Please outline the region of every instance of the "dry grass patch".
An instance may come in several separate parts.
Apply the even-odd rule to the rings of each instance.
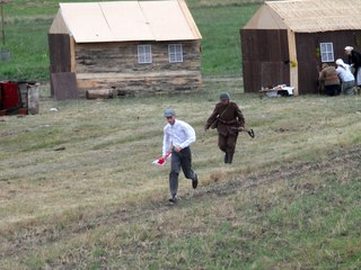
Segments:
[[[43,96],[40,115],[21,118],[13,117],[2,117],[0,147],[4,155],[0,156],[0,215],[1,219],[0,234],[0,265],[2,269],[58,267],[64,263],[65,267],[90,268],[114,267],[162,269],[169,268],[195,268],[202,265],[221,267],[230,255],[233,261],[229,267],[235,269],[248,261],[260,266],[264,264],[257,243],[261,246],[267,245],[265,238],[275,240],[269,245],[277,249],[277,236],[282,233],[282,228],[294,228],[301,231],[312,226],[315,231],[324,229],[326,215],[338,211],[337,207],[354,204],[350,198],[340,201],[342,191],[335,195],[331,189],[339,185],[346,190],[357,178],[356,170],[359,166],[358,150],[361,143],[360,130],[359,97],[342,97],[332,98],[313,96],[272,99],[259,99],[257,95],[241,94],[238,80],[206,81],[204,91],[196,94],[107,100],[102,102],[81,100],[57,103]],[[180,176],[179,194],[182,199],[177,207],[167,205],[169,167],[155,167],[150,163],[161,153],[162,129],[165,123],[162,114],[163,108],[173,105],[180,119],[186,120],[196,128],[197,142],[192,146],[194,167],[201,179],[198,190],[193,190],[189,181]],[[217,101],[220,89],[230,89],[232,98],[241,106],[249,126],[255,129],[256,138],[252,139],[246,134],[240,134],[233,165],[224,166],[223,155],[217,147],[216,131],[203,132],[204,123]],[[333,205],[328,209],[323,207],[307,222],[309,207],[304,198],[314,201],[323,196],[331,196],[325,201]],[[334,237],[351,230],[346,218],[339,218],[335,223]],[[283,248],[275,258],[271,258],[275,265],[280,265],[277,258],[293,261]],[[169,262],[168,257],[176,254],[177,262]],[[300,244],[290,238],[291,249]],[[214,266],[204,258],[215,258]],[[55,106],[60,110],[54,113],[48,110]],[[54,151],[60,147],[65,147],[60,151]],[[197,263],[199,256],[204,259]]]

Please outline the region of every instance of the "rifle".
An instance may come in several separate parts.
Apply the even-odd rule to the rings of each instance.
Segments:
[[[250,137],[253,138],[255,137],[255,133],[254,133],[253,129],[248,129],[244,127],[232,127],[233,130],[237,130],[239,132],[247,132]]]

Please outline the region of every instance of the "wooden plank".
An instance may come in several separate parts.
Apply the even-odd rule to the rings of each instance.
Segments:
[[[107,99],[115,97],[114,96],[114,92],[116,92],[112,89],[100,89],[98,90],[87,90],[86,93],[86,98],[89,99]]]
[[[285,64],[282,62],[262,62],[261,67],[261,87],[273,88],[275,86],[280,84],[284,84],[289,85],[289,78],[285,73]]]
[[[75,73],[69,72],[62,72],[60,73],[52,73],[51,76],[51,88],[52,88],[54,92],[54,96],[56,100],[77,99],[79,95],[77,85]]]
[[[68,34],[53,34],[49,33],[48,36],[49,51],[50,65],[50,73],[67,72],[71,72],[71,67],[70,44],[70,39]],[[54,90],[51,86],[51,96],[54,96]]]
[[[298,63],[296,46],[296,42],[295,33],[289,29],[288,30],[288,36],[287,34],[288,40],[289,55],[290,65],[290,85],[295,88],[294,89],[294,96],[298,96],[299,94],[299,88],[298,81],[299,83],[298,76]]]
[[[76,68],[76,60],[75,62],[76,53],[75,48],[76,50],[76,45],[75,41],[73,37],[71,37],[69,42],[70,42],[70,72],[75,72]]]
[[[54,73],[63,72],[71,72],[71,63],[70,42],[70,38],[68,34],[48,34],[49,51],[50,63],[50,72]]]
[[[321,65],[319,51],[319,39],[318,34],[310,33],[305,34],[297,33],[296,36],[297,51],[298,61],[297,63],[298,67],[298,94],[312,94],[319,93],[318,81],[319,69],[321,69]]]
[[[286,30],[253,30],[244,29],[240,32],[241,34],[243,75],[245,92],[258,92],[263,87],[272,87],[279,84],[290,84],[290,72],[288,44]]]
[[[202,84],[202,77],[200,72],[176,72],[141,73],[117,74],[100,74],[95,73],[91,74],[81,74],[77,75],[77,84],[80,92],[85,93],[90,90],[103,89],[112,89],[119,95],[127,95],[131,93],[134,95],[138,95],[154,93],[165,93],[177,91],[195,91],[201,88]]]

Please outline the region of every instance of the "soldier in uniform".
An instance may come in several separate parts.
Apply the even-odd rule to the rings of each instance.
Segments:
[[[244,128],[245,122],[244,116],[238,106],[235,102],[230,101],[230,96],[227,92],[220,94],[220,102],[216,104],[214,109],[212,113],[208,119],[205,126],[205,130],[207,130],[211,127],[213,128],[217,128],[218,136],[218,146],[225,154],[224,159],[224,163],[228,164],[232,163],[239,131],[240,128]]]

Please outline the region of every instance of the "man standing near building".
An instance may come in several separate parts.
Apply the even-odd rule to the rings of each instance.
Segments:
[[[164,112],[164,116],[167,122],[166,126],[164,127],[163,146],[162,151],[164,160],[171,152],[171,170],[169,176],[169,186],[171,198],[170,197],[169,201],[176,204],[177,200],[178,180],[180,169],[181,167],[185,176],[185,177],[192,180],[192,185],[193,189],[196,189],[198,184],[198,177],[192,168],[192,162],[190,145],[196,140],[195,130],[187,123],[181,120],[176,119],[175,111],[171,108],[167,108]]]
[[[230,95],[227,93],[222,93],[220,96],[220,102],[215,105],[213,112],[208,119],[205,126],[205,130],[210,129],[208,127],[217,128],[218,134],[218,145],[221,151],[225,153],[224,159],[224,163],[231,164],[232,162],[237,140],[240,126],[244,128],[245,122],[244,116],[238,106],[235,102],[230,101]]]
[[[354,75],[356,82],[356,86],[361,87],[361,53],[355,50],[354,49],[352,46],[346,46],[345,49],[345,53],[348,57],[348,64],[352,65],[352,66],[354,69]]]

